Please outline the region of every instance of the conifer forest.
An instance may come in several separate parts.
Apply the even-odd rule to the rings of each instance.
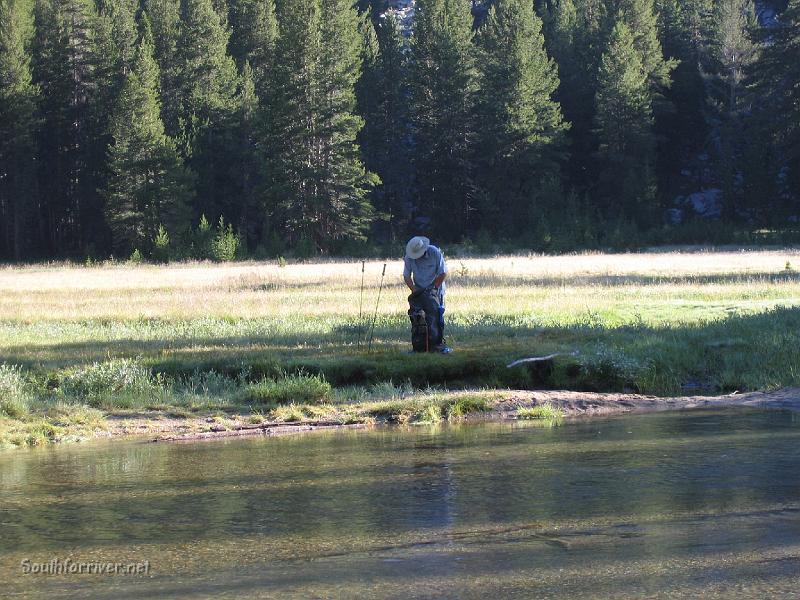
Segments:
[[[408,235],[425,234],[440,243],[485,244],[495,241],[541,250],[599,247],[692,227],[698,236],[720,227],[781,230],[797,228],[800,217],[800,0],[435,0],[172,0],[0,0],[0,260],[17,261],[88,257],[157,260],[357,254],[368,249],[398,247]]]

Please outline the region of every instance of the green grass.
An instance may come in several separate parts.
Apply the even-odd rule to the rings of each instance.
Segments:
[[[291,402],[310,403],[321,403],[330,398],[332,391],[331,385],[321,375],[307,375],[303,373],[286,375],[277,380],[273,380],[265,378],[255,383],[246,384],[242,390],[241,395],[243,403],[258,405],[269,405],[286,404]]]
[[[614,255],[592,254],[558,257],[512,256],[489,259],[451,259],[446,331],[452,355],[411,355],[404,288],[399,279],[399,261],[387,269],[371,350],[364,343],[369,316],[359,317],[361,263],[278,264],[262,263],[76,267],[48,265],[0,269],[0,411],[7,439],[37,441],[62,438],[96,425],[59,421],[56,409],[105,413],[159,410],[181,415],[232,414],[310,418],[320,414],[341,422],[376,418],[409,423],[456,419],[486,409],[488,389],[549,388],[672,395],[701,390],[711,393],[800,386],[800,273],[785,266],[800,264],[800,255],[792,251],[693,251]],[[381,263],[368,263],[364,313],[372,312],[377,295]],[[564,352],[556,360],[505,368],[514,359]],[[448,390],[468,390],[457,402]],[[43,430],[37,418],[52,424],[56,430]],[[476,387],[487,392],[469,395]]]
[[[562,411],[548,402],[544,403],[544,404],[532,407],[524,407],[517,410],[517,418],[524,420],[540,420],[557,421],[563,419],[563,415]]]

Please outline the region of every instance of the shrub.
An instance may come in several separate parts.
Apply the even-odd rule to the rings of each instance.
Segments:
[[[240,246],[240,239],[234,232],[231,224],[226,225],[223,217],[221,215],[218,226],[217,233],[212,242],[212,253],[215,260],[222,262],[229,262],[235,260]]]
[[[128,260],[129,263],[133,265],[138,265],[142,263],[143,259],[142,255],[138,248],[133,250],[133,251]]]
[[[152,375],[149,369],[129,359],[117,359],[102,363],[96,363],[79,369],[67,375],[62,379],[59,391],[65,399],[83,401],[95,407],[100,406],[126,408],[144,405],[157,399],[164,390],[162,381]]]
[[[258,404],[278,404],[299,403],[318,404],[328,399],[332,392],[331,385],[321,376],[301,373],[296,375],[285,376],[277,380],[265,379],[247,386],[242,390],[242,400],[247,403]]]
[[[19,366],[14,365],[0,364],[0,413],[12,418],[21,418],[25,416],[29,413],[33,397],[30,384],[25,379]]]
[[[167,262],[170,257],[170,237],[163,225],[159,225],[159,228],[153,240],[153,248],[152,253],[153,259],[159,262]]]

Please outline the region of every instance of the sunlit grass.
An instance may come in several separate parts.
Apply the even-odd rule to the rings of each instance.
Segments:
[[[563,412],[559,409],[548,402],[543,404],[531,407],[522,407],[517,410],[517,418],[524,420],[532,420],[536,419],[556,421],[562,419],[563,419]]]

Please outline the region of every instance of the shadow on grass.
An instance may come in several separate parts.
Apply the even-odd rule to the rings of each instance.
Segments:
[[[493,328],[491,322],[451,328],[455,352],[449,355],[411,355],[405,329],[394,325],[376,328],[373,352],[351,339],[344,341],[335,332],[324,337],[315,335],[181,338],[158,341],[130,339],[84,343],[43,345],[36,353],[24,346],[6,349],[4,362],[23,364],[35,371],[58,378],[59,370],[119,356],[135,358],[153,371],[175,379],[209,371],[232,377],[243,375],[250,380],[301,372],[323,375],[333,386],[362,385],[391,380],[397,383],[409,382],[415,386],[541,388],[560,388],[587,391],[631,391],[666,395],[679,393],[687,383],[717,392],[781,387],[800,384],[800,308],[779,308],[755,315],[735,315],[722,320],[673,327],[631,326],[604,328],[600,326]],[[554,359],[507,369],[505,365],[515,359],[577,350],[577,356],[559,356]]]

